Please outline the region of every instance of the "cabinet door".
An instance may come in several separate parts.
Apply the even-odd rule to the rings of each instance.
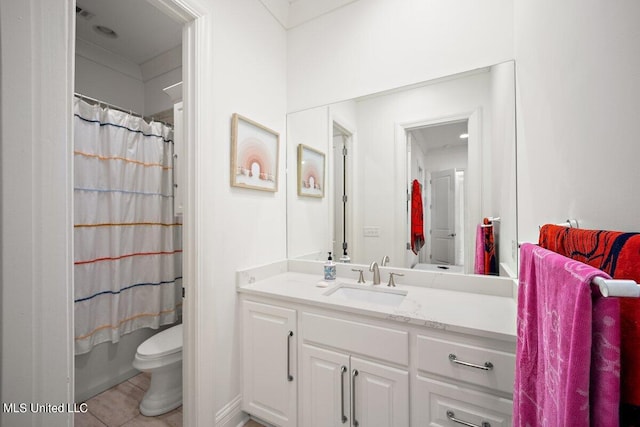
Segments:
[[[360,425],[364,427],[396,427],[409,425],[409,394],[408,375],[407,371],[364,360],[351,356],[351,401],[352,425],[356,426]]]
[[[302,393],[302,426],[310,427],[349,426],[350,413],[349,408],[349,391],[350,387],[349,362],[349,355],[323,349],[309,345],[303,345],[301,357],[302,365],[301,381]]]
[[[270,305],[244,301],[243,306],[243,410],[275,425],[283,427],[295,426],[297,414],[296,383],[296,311]]]

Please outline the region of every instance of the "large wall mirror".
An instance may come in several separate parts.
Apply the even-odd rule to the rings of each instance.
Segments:
[[[477,227],[486,218],[492,218],[499,275],[515,277],[517,270],[515,83],[515,64],[511,61],[382,93],[291,113],[287,117],[287,225],[289,258],[327,260],[327,252],[332,252],[334,259],[366,264],[376,261],[387,266],[473,274]],[[300,143],[324,155],[324,197],[305,197],[298,194],[297,169],[305,166],[297,157]],[[416,222],[416,197],[421,201],[424,242],[421,246],[413,235]]]

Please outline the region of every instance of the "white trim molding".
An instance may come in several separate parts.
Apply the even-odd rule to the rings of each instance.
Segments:
[[[44,2],[0,1],[1,81],[1,139],[2,143],[0,204],[2,208],[1,223],[2,266],[1,337],[0,393],[4,403],[73,403],[73,231],[72,140],[73,52],[75,13],[70,0],[52,0]],[[53,414],[44,412],[12,413],[3,411],[0,415],[0,425],[25,426],[67,426],[73,424],[73,413]]]
[[[219,427],[234,427],[243,425],[249,419],[248,415],[241,411],[242,395],[237,395],[236,397],[215,414],[215,425]]]

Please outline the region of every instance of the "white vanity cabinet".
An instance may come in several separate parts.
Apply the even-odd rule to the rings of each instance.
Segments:
[[[412,383],[413,425],[436,427],[460,425],[484,427],[508,427],[512,425],[512,395],[515,365],[514,344],[496,340],[475,338],[471,336],[432,331],[427,334],[417,333],[415,344],[415,375]]]
[[[301,316],[302,337],[301,356],[301,425],[307,427],[352,426],[369,426],[392,427],[409,425],[409,387],[408,360],[408,333],[404,331],[316,313],[303,312]]]
[[[243,315],[243,410],[275,426],[326,427],[444,427],[448,426],[509,427],[512,422],[512,393],[515,364],[515,339],[507,335],[468,328],[462,329],[435,322],[426,322],[422,325],[391,318],[375,317],[344,307],[330,305],[316,306],[304,300],[298,301],[291,297],[244,295],[242,299]]]
[[[292,427],[297,425],[297,345],[296,310],[250,301],[242,301],[243,391],[242,410],[277,426]]]

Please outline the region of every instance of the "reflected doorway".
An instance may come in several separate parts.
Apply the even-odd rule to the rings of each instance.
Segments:
[[[406,129],[407,153],[407,233],[408,239],[405,266],[410,268],[427,269],[445,268],[449,270],[462,272],[464,265],[464,232],[466,199],[465,182],[465,171],[468,166],[468,119],[411,128]],[[416,225],[422,221],[423,244],[416,243]],[[420,200],[422,208],[421,213],[416,210],[416,199]],[[421,194],[414,194],[414,187]]]
[[[333,163],[333,181],[334,227],[333,234],[334,238],[332,247],[333,251],[333,257],[336,261],[345,262],[350,262],[349,247],[349,235],[350,231],[348,225],[349,205],[350,201],[348,192],[349,186],[349,157],[352,146],[352,133],[333,120],[332,125],[333,137],[332,141]]]

